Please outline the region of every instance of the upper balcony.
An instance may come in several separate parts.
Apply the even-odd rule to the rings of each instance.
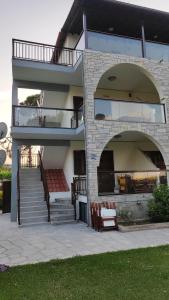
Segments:
[[[13,76],[14,80],[19,80],[36,81],[53,83],[69,85],[82,85],[82,67],[81,63],[82,59],[82,51],[76,49],[66,48],[58,48],[55,46],[41,43],[37,43],[28,41],[20,40],[13,39],[12,44],[12,58]]]
[[[55,139],[57,138],[61,140],[72,140],[79,139],[79,140],[83,139],[83,108],[79,109],[80,110],[70,109],[55,108],[41,107],[23,106],[13,106],[13,124],[11,133],[14,138],[38,139],[42,138],[43,139]]]
[[[119,35],[115,34],[92,31],[86,31],[87,39],[87,45],[88,49],[109,53],[125,55],[137,57],[142,57],[150,59],[159,61],[161,60],[169,62],[169,44],[162,43],[158,43],[154,41],[144,41],[144,49],[143,46],[143,42],[141,38],[136,38]],[[80,49],[85,50],[85,34],[83,31],[78,42],[76,49]]]

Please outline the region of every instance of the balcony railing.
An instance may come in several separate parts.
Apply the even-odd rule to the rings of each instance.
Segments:
[[[88,30],[87,34],[88,42],[88,48],[93,50],[110,53],[126,55],[138,57],[143,57],[143,50],[142,42],[141,38],[135,38],[119,35],[107,33],[99,32]],[[145,41],[145,47],[146,53],[144,53],[144,54],[147,58],[155,60],[159,60],[163,59],[165,61],[169,61],[169,46],[168,44],[151,41]],[[84,33],[82,33],[75,49],[79,49],[84,50],[85,46],[85,40]]]
[[[98,120],[110,120],[122,122],[129,122],[162,123],[166,123],[165,112],[165,108],[163,104],[156,104],[135,102],[123,101],[117,100],[119,101],[100,99],[95,99],[95,119]]]
[[[98,187],[99,193],[100,195],[121,194],[131,194],[148,193],[152,193],[155,187],[159,185],[160,184],[167,184],[167,175],[166,170],[150,170],[152,171],[146,170],[148,171],[115,171],[117,172],[111,171],[99,171],[98,174]]]
[[[12,44],[13,50],[13,58],[21,60],[40,62],[53,64],[57,64],[67,66],[74,66],[80,58],[82,54],[82,51],[68,48],[58,48],[55,46],[51,45],[32,42],[28,41],[20,40],[13,39],[13,46]]]
[[[28,127],[49,128],[78,128],[83,122],[83,111],[81,110],[66,109],[58,108],[35,107],[28,106],[13,106],[13,126],[16,127]]]

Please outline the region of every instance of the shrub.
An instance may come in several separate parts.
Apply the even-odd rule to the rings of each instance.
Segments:
[[[11,177],[11,170],[7,168],[3,167],[1,167],[0,170],[0,180],[7,179],[9,179],[10,181]]]
[[[150,200],[148,207],[149,211],[149,216],[153,222],[168,222],[169,220],[169,186],[165,185],[161,185],[157,187],[156,187],[153,193],[153,198],[154,199]]]

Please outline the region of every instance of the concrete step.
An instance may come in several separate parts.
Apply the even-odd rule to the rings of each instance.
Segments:
[[[67,204],[66,202],[66,204],[52,203],[50,205],[53,210],[62,209],[73,209],[74,208],[72,204]]]
[[[35,224],[39,224],[43,222],[43,223],[48,221],[47,218],[47,216],[37,216],[33,217],[28,217],[22,218],[21,216],[21,224],[31,224],[29,223]]]
[[[54,215],[67,215],[65,214],[70,215],[74,215],[74,209],[60,209],[54,210],[56,209],[51,208],[51,214]]]
[[[20,225],[17,226],[21,228],[24,227],[31,227],[32,225],[32,227],[36,226],[40,226],[45,225],[46,226],[47,225],[51,225],[51,223],[46,221],[41,221],[43,222],[40,222],[36,223],[38,222],[34,223],[33,222],[31,223],[32,222],[28,223],[23,223]]]
[[[40,211],[47,210],[47,206],[45,202],[44,204],[39,202],[38,204],[40,205],[36,205],[36,203],[32,203],[31,205],[27,205],[23,206],[22,204],[21,208],[21,213],[29,212],[34,211]]]
[[[51,220],[54,221],[58,221],[56,222],[68,220],[70,221],[73,221],[74,219],[74,214],[69,215],[65,214],[59,215],[54,214],[56,215],[51,216]]]
[[[32,190],[25,192],[21,191],[20,195],[21,199],[25,200],[23,199],[27,198],[38,198],[36,197],[40,198],[43,198],[44,196],[44,192],[42,191],[30,191]]]
[[[67,220],[57,221],[51,220],[51,224],[54,225],[62,225],[66,224],[64,225],[69,224],[74,224],[78,222],[74,220],[73,221]]]
[[[31,192],[31,194],[38,193],[44,193],[44,189],[41,187],[24,187],[26,188],[21,187],[20,190],[21,193],[25,195],[26,195],[26,194]]]
[[[34,210],[27,212],[21,212],[21,219],[33,218],[38,217],[36,218],[41,217],[46,217],[48,216],[47,209],[47,208],[42,210],[36,211],[32,211]]]

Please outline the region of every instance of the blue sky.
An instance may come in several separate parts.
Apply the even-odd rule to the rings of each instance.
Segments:
[[[62,26],[72,4],[74,0],[0,0],[0,38],[1,42],[0,53],[0,121],[6,121],[10,127],[11,112],[11,96],[12,78],[11,61],[12,47],[11,48],[12,38],[16,38],[21,39],[39,42],[54,44],[58,33]],[[126,0],[126,2],[167,11],[169,12],[169,1],[165,0]]]

